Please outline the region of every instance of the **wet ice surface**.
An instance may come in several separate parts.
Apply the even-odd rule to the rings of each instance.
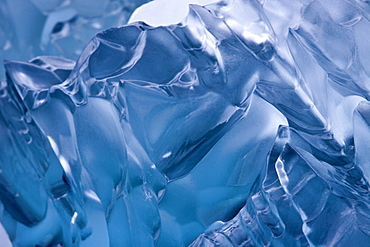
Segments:
[[[0,4],[0,59],[15,60],[28,60],[36,56],[43,55],[55,55],[70,59],[76,60],[90,40],[94,37],[96,33],[111,27],[121,26],[127,23],[131,13],[139,6],[149,1],[146,0],[100,0],[96,1],[76,0],[2,0]],[[4,79],[4,70],[2,65],[0,71],[0,80]]]
[[[37,57],[27,62],[4,62],[8,78],[0,84],[0,179],[0,235],[7,245],[22,246],[327,246],[365,246],[370,240],[369,180],[370,174],[368,154],[370,133],[369,77],[370,70],[368,34],[370,6],[366,2],[353,0],[275,1],[233,0],[203,6],[191,5],[189,15],[178,25],[152,27],[140,21],[96,34],[76,62],[59,57]]]

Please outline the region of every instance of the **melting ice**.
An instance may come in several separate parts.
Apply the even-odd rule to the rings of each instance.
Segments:
[[[179,23],[155,28],[141,21],[99,32],[88,44],[76,62],[61,57],[39,56],[25,62],[4,61],[7,78],[0,85],[0,236],[3,246],[316,246],[367,246],[370,240],[369,158],[370,118],[370,61],[367,55],[370,51],[370,6],[366,1],[350,0],[298,0],[293,2],[285,0],[228,0],[205,5],[191,5],[188,15]],[[7,5],[0,4],[3,13],[8,13]],[[43,6],[49,11],[59,9],[55,6]],[[67,19],[68,13],[59,15]]]

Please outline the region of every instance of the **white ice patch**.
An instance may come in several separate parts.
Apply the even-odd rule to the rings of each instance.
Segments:
[[[137,22],[138,21],[142,21],[152,26],[165,26],[178,23],[182,21],[187,15],[189,11],[189,4],[206,5],[212,3],[220,1],[218,0],[156,0],[141,6],[135,10],[129,20],[129,23]]]

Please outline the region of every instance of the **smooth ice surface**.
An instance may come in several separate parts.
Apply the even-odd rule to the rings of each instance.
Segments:
[[[179,0],[175,1],[163,0],[155,0],[141,6],[134,11],[130,18],[128,22],[131,23],[139,21],[142,21],[149,25],[154,26],[163,26],[180,23],[187,15],[189,11],[189,4],[193,4],[204,5],[216,2],[219,0]]]
[[[369,162],[370,114],[370,64],[369,55],[370,7],[366,1],[350,0],[265,0],[228,0],[205,5],[190,5],[188,15],[178,23],[163,16],[148,17],[168,21],[172,25],[154,27],[142,22],[108,29],[95,35],[76,61],[54,56],[38,56],[26,62],[5,61],[6,78],[0,85],[0,244],[18,246],[274,246],[367,246],[370,240]],[[53,25],[60,22],[77,23],[79,19],[104,20],[104,6],[109,6],[115,1],[99,1],[99,6],[89,8],[86,1],[51,1],[47,4],[32,0],[32,6],[47,14],[51,26],[63,33],[65,25]],[[14,39],[26,46],[32,44],[31,32],[19,22],[19,29],[5,25],[0,28],[20,33]],[[20,15],[10,1],[0,2],[2,18]],[[32,26],[49,33],[40,18],[40,24]],[[68,42],[68,53],[81,47]],[[147,13],[138,11],[131,20],[140,19]],[[24,20],[37,13],[29,10]],[[43,35],[43,42],[48,42],[48,35]],[[31,2],[24,0],[25,9]]]
[[[111,27],[121,26],[127,23],[131,13],[139,6],[149,1],[146,0],[97,0],[92,1],[80,0],[0,0],[0,60],[28,60],[36,56],[43,55],[53,55],[76,60],[83,50],[89,41],[93,38],[96,33]],[[2,65],[0,71],[0,80],[4,79],[4,70]]]

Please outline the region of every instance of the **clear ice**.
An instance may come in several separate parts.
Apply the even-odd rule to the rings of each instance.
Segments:
[[[94,37],[96,33],[115,26],[121,26],[127,23],[131,13],[139,6],[150,0],[39,0],[0,0],[0,58],[11,60],[28,60],[36,56],[45,55],[52,55],[61,56],[69,59],[76,60],[90,40]],[[0,80],[3,80],[5,75],[3,66],[0,66]]]
[[[370,203],[369,190],[370,168],[370,57],[370,2],[363,0],[227,0],[203,6],[191,4],[188,16],[177,24],[155,27],[139,22],[108,29],[97,34],[86,46],[76,62],[63,57],[80,49],[75,34],[86,38],[82,28],[65,36],[57,36],[53,31],[63,32],[88,16],[105,21],[104,6],[128,1],[100,1],[101,7],[88,8],[88,1],[72,1],[76,7],[69,8],[70,1],[58,1],[18,0],[39,9],[28,13],[10,26],[1,23],[0,45],[7,47],[17,39],[19,46],[40,47],[31,42],[51,45],[42,53],[54,55],[58,42],[68,42],[55,56],[38,56],[26,62],[3,61],[7,78],[0,83],[0,246],[194,246],[368,246],[370,242]],[[41,40],[34,40],[30,34],[42,29],[39,23],[24,23],[38,11],[48,14],[49,24],[43,26]],[[11,0],[0,2],[0,19],[21,16]],[[28,54],[20,54],[19,60]]]

